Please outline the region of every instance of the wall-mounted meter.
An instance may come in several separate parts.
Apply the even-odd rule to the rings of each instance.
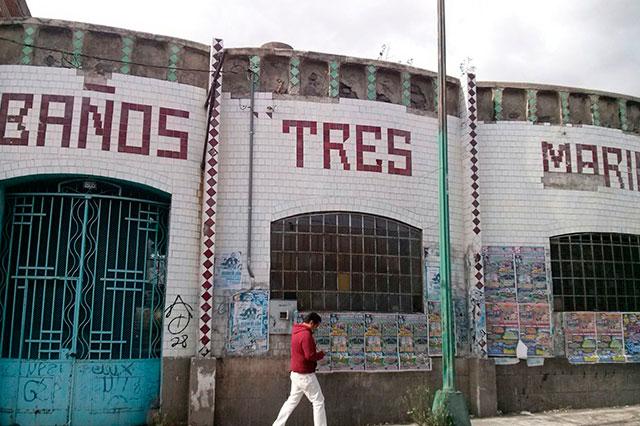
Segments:
[[[269,307],[269,316],[270,334],[290,334],[294,318],[294,313],[297,308],[297,301],[293,300],[271,300]]]

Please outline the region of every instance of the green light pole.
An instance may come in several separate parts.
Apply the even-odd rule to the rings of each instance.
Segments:
[[[465,400],[463,394],[455,389],[455,345],[454,324],[451,283],[450,239],[449,220],[447,126],[446,97],[446,52],[445,29],[445,13],[444,0],[438,0],[438,111],[439,129],[438,133],[439,155],[439,230],[441,305],[442,353],[443,387],[436,393],[433,404],[433,411],[444,410],[451,418],[455,426],[466,426],[471,424]]]

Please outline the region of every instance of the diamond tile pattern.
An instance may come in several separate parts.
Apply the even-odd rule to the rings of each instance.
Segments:
[[[202,242],[202,258],[201,277],[199,327],[199,341],[198,354],[203,357],[211,356],[211,339],[212,321],[213,289],[215,245],[215,232],[217,197],[218,152],[220,125],[219,119],[220,115],[221,99],[222,74],[215,71],[222,65],[221,60],[223,49],[223,40],[214,38],[211,53],[211,85],[213,89],[208,121],[208,134],[205,158],[205,176],[209,176],[205,182],[202,211],[203,229]]]
[[[472,278],[476,278],[474,284],[470,289],[470,313],[473,324],[473,331],[472,335],[474,352],[482,358],[487,358],[486,324],[484,320],[485,316],[484,287],[483,262],[480,252],[481,242],[480,216],[479,185],[478,149],[477,134],[477,91],[475,75],[470,72],[467,76],[468,105],[469,153],[471,200],[471,210],[473,238],[473,263],[475,272]],[[493,105],[496,109],[496,119],[502,107],[501,102],[502,94],[500,90],[498,97],[494,91],[494,103],[498,99],[498,103]]]
[[[339,96],[339,64],[335,61],[331,61],[329,64],[329,79],[330,77],[329,86],[329,96],[335,98]]]
[[[376,100],[377,96],[376,85],[376,67],[370,64],[367,68],[367,100]]]
[[[290,64],[289,81],[291,89],[300,87],[300,59],[297,57],[292,57],[290,60]]]
[[[402,75],[402,104],[406,106],[410,106],[411,98],[411,77],[409,72],[403,72]]]

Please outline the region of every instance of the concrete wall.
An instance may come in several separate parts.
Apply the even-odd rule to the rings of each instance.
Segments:
[[[523,363],[511,366],[496,366],[496,376],[498,409],[505,413],[519,412],[524,410],[533,412],[546,410],[568,408],[590,408],[636,404],[640,403],[640,365],[632,364],[571,365],[564,358],[546,359],[543,367],[528,367]]]
[[[325,399],[329,424],[349,426],[357,425],[410,422],[401,399],[409,389],[424,385],[435,391],[441,386],[441,374],[440,359],[435,359],[433,371],[427,372],[375,373],[331,373],[318,375]],[[238,358],[228,357],[218,361],[216,375],[217,383],[215,425],[269,425],[274,421],[289,392],[290,382],[288,375],[288,357]],[[490,383],[495,378],[492,363],[487,361],[479,363],[464,359],[458,359],[456,365],[456,386],[465,393],[467,400],[479,401],[480,397],[469,391],[470,376],[479,374]],[[287,423],[301,425],[313,425],[311,404],[304,398]],[[486,394],[481,396],[484,409],[490,411],[491,405],[495,414],[495,400]],[[474,413],[478,413],[477,404],[471,404]]]

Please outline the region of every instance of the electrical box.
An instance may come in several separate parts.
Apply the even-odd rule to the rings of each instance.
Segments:
[[[294,313],[297,309],[297,301],[293,300],[271,300],[269,307],[269,316],[270,334],[291,334],[292,325],[294,320]]]

